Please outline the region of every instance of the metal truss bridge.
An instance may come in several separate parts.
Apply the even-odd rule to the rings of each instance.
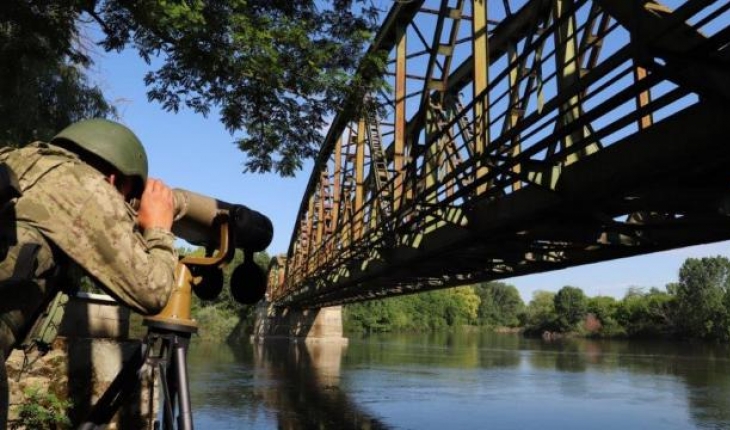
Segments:
[[[313,170],[300,209],[287,257],[275,259],[270,272],[268,296],[275,304],[296,307],[320,307],[528,274],[730,238],[730,1],[688,0],[662,3],[644,0],[402,0],[394,3],[369,49],[388,53],[387,89],[366,99],[380,108],[358,115],[352,107],[363,101],[353,100],[334,119]]]

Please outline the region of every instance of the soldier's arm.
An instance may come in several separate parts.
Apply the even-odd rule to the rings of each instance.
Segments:
[[[163,228],[151,227],[142,232],[137,227],[136,213],[123,200],[115,188],[94,172],[77,165],[74,169],[64,165],[49,173],[43,182],[54,186],[35,186],[23,199],[25,204],[42,206],[37,211],[53,210],[35,217],[34,224],[54,243],[89,274],[98,281],[105,291],[140,313],[151,314],[158,313],[168,300],[174,281],[174,272],[177,256],[174,246],[174,236]]]

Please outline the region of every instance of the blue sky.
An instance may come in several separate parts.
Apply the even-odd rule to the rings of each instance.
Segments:
[[[233,144],[234,137],[224,130],[215,113],[206,118],[185,110],[175,114],[164,111],[159,104],[148,102],[142,78],[149,67],[133,52],[126,51],[122,53],[98,53],[97,63],[92,71],[92,78],[118,106],[121,121],[135,131],[146,147],[150,162],[150,175],[162,179],[172,187],[184,188],[231,202],[244,204],[265,214],[272,220],[275,230],[274,240],[268,250],[271,255],[286,253],[299,206],[311,169],[311,162],[294,178],[282,178],[274,174],[242,174],[245,155]],[[566,284],[580,287],[590,296],[599,294],[622,297],[628,287],[662,287],[677,280],[679,268],[686,258],[720,255],[730,256],[730,241],[693,247],[534,275],[512,278],[504,281],[516,285],[525,300],[529,300],[533,291],[541,289],[555,291]]]

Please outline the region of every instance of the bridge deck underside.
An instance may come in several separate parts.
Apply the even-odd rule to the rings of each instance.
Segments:
[[[651,131],[629,139],[565,169],[554,191],[537,188],[525,188],[499,200],[482,202],[462,213],[469,220],[466,227],[451,225],[423,235],[417,248],[397,247],[382,250],[380,259],[351,261],[336,281],[301,293],[300,305],[331,305],[540,272],[674,248],[730,239],[730,197],[728,185],[730,178],[730,108],[717,106],[699,105],[668,121],[653,127]],[[645,213],[645,220],[626,219],[628,214]],[[659,212],[681,214],[671,218],[652,215]]]

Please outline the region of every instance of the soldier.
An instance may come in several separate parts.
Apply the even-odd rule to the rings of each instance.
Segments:
[[[141,314],[156,314],[166,305],[173,283],[173,273],[177,260],[171,228],[173,220],[173,192],[161,181],[147,178],[148,167],[145,150],[135,135],[123,125],[103,119],[90,119],[73,124],[61,131],[48,143],[37,142],[20,149],[0,148],[0,165],[4,163],[16,180],[3,204],[0,191],[0,363],[4,363],[11,350],[23,340],[35,320],[57,293],[69,267],[78,266],[108,293]],[[0,368],[0,429],[6,428],[7,402],[7,383],[4,364]],[[136,213],[129,202],[133,198],[139,199],[139,209]]]

